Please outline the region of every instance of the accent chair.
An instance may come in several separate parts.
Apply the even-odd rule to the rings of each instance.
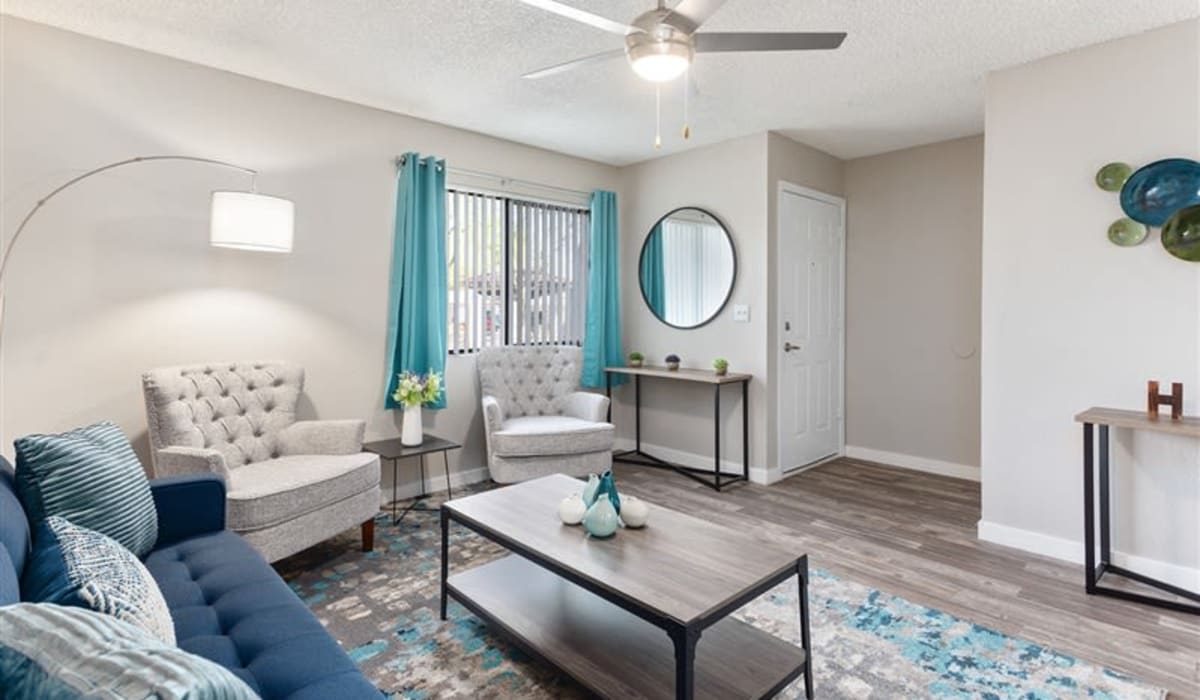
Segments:
[[[477,356],[477,368],[482,396],[489,470],[493,480],[500,483],[511,483],[555,473],[583,476],[611,469],[615,427],[605,420],[609,402],[606,396],[579,390],[582,367],[582,350],[575,346],[508,346],[481,350]]]
[[[380,508],[380,462],[376,455],[361,451],[365,425],[363,420],[296,421],[296,408],[304,387],[304,369],[286,362],[233,362],[151,370],[142,376],[155,478],[210,472],[221,477],[226,487],[228,525],[270,561],[282,559],[355,526],[361,526],[363,552],[373,549],[374,517]]]

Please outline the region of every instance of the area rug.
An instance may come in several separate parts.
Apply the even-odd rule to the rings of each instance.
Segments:
[[[438,619],[440,538],[436,514],[412,513],[395,528],[388,517],[379,516],[375,552],[360,553],[356,536],[336,538],[281,563],[280,570],[291,586],[369,677],[388,697],[415,700],[438,698],[586,698],[588,693],[552,668],[530,658],[496,634],[463,607],[452,602],[446,623]],[[817,698],[962,698],[1048,700],[1063,698],[1130,700],[1165,698],[1165,692],[1124,675],[816,569],[811,584],[814,680]],[[797,587],[794,580],[770,591],[735,614],[740,618],[795,644],[799,642]],[[456,525],[451,530],[452,571],[484,563],[505,554],[503,549]],[[803,683],[797,680],[780,695],[785,698],[803,698]]]

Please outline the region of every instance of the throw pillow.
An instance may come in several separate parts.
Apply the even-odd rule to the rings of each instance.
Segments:
[[[128,440],[116,425],[109,421],[58,434],[26,436],[14,441],[17,456],[16,477],[17,490],[31,521],[35,523],[51,515],[61,516],[76,524],[112,537],[141,558],[152,549],[157,538],[157,515],[146,475]]]
[[[22,578],[22,597],[27,601],[89,608],[139,626],[167,644],[175,645],[174,623],[160,589],[145,566],[120,544],[105,535],[77,526],[58,516],[52,516],[39,524],[32,551]]]
[[[259,696],[232,672],[206,659],[162,643],[135,626],[92,611],[49,604],[23,603],[0,608],[0,689],[5,700],[63,700],[87,697],[115,700],[255,700]]]

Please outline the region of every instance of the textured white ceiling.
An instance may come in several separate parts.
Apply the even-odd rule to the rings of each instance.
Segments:
[[[654,91],[620,60],[533,82],[518,77],[535,68],[620,46],[620,38],[508,0],[184,0],[0,0],[0,11],[88,35],[265,80],[613,164],[641,161],[688,147],[681,139],[682,85],[668,86],[663,96],[663,149],[653,149]],[[846,159],[981,132],[985,72],[1200,15],[1200,0],[729,0],[704,28],[715,31],[848,31],[844,47],[835,52],[702,55],[691,71],[697,87],[691,102],[692,146],[772,129]],[[625,22],[654,4],[651,0],[570,0],[577,6]]]

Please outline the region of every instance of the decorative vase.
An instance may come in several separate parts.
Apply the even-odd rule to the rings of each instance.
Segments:
[[[588,481],[583,490],[581,496],[583,503],[588,507],[594,504],[597,496],[600,484],[600,477],[593,473],[588,475]]]
[[[403,410],[401,437],[401,444],[405,446],[418,446],[422,444],[423,440],[422,409],[418,404],[417,406],[406,406]]]
[[[626,527],[633,528],[639,528],[644,527],[648,519],[649,513],[649,508],[647,503],[641,500],[631,496],[622,496],[621,501],[622,507],[620,513],[620,517]]]
[[[617,512],[609,498],[598,498],[594,504],[588,508],[583,519],[583,526],[592,537],[605,538],[612,536],[619,527],[619,518]]]
[[[606,497],[611,503],[618,516],[621,511],[621,502],[619,494],[615,485],[615,477],[609,469],[603,473],[599,478],[599,485],[594,498],[598,501]]]
[[[727,375],[728,367],[726,366],[718,367],[713,369],[716,376],[723,376]]]
[[[679,369],[680,363],[678,362],[667,362],[666,365],[667,369],[671,371],[675,371]]]
[[[643,365],[643,360],[629,360],[629,366],[633,368],[641,368]]]
[[[564,498],[560,503],[558,511],[560,519],[564,524],[571,525],[578,525],[582,521],[587,509],[580,494],[576,493]]]

